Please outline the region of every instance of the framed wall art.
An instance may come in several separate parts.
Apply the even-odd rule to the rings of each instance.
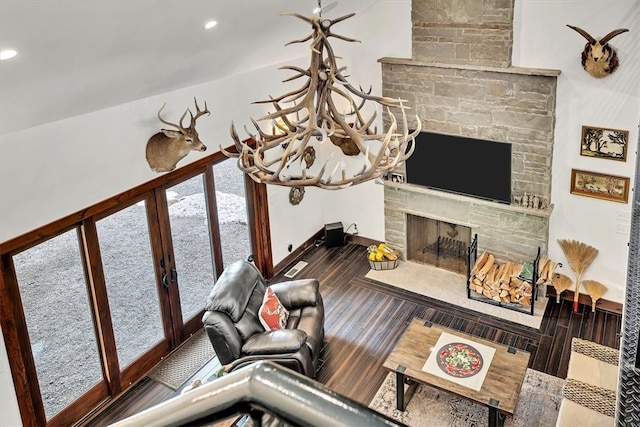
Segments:
[[[582,126],[581,147],[580,154],[584,156],[608,159],[622,161],[626,161],[629,133],[627,130],[610,129],[588,126]]]
[[[630,178],[610,175],[586,171],[572,169],[571,178],[571,186],[570,193],[580,195],[624,203],[628,202]]]

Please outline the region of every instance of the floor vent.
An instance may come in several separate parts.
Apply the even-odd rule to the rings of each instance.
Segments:
[[[302,269],[308,265],[308,263],[304,261],[300,261],[288,271],[286,272],[284,276],[288,278],[292,278],[296,276]]]

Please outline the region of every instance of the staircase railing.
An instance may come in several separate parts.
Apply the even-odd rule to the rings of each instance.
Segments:
[[[357,402],[333,391],[314,380],[271,362],[261,361],[218,378],[192,390],[113,424],[112,427],[145,426],[190,426],[205,425],[231,417],[237,414],[249,414],[254,425],[261,425],[261,420],[264,413],[273,415],[285,423],[298,426],[405,426]]]

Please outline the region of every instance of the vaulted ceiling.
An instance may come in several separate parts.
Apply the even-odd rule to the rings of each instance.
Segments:
[[[0,49],[12,48],[19,52],[15,58],[0,62],[0,134],[7,134],[45,123],[71,117],[273,64],[304,55],[309,44],[288,48],[284,44],[308,34],[301,20],[280,15],[291,11],[310,17],[319,3],[315,0],[0,0]],[[377,0],[341,0],[337,2],[325,0],[323,16],[335,17],[352,12],[363,12]],[[207,31],[203,25],[212,19],[219,23]]]

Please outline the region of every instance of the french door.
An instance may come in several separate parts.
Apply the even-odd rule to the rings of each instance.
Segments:
[[[207,297],[223,268],[224,257],[221,246],[218,202],[223,193],[216,192],[213,169],[209,167],[190,176],[177,178],[153,189],[139,199],[94,217],[100,259],[89,263],[97,270],[95,283],[105,282],[106,299],[98,301],[96,313],[110,312],[110,328],[101,331],[101,335],[108,338],[107,342],[117,355],[117,362],[112,360],[112,369],[118,369],[121,389],[134,380],[144,371],[202,327],[201,316]],[[236,237],[238,241],[246,243],[243,258],[251,254],[247,222]],[[240,174],[238,188],[245,188]],[[83,228],[90,228],[90,221]],[[111,334],[114,342],[109,343]]]
[[[172,346],[178,345],[198,329],[202,327],[201,319],[202,311],[208,295],[216,279],[222,270],[222,256],[220,246],[220,235],[215,186],[211,167],[204,172],[185,180],[154,189],[155,209],[157,216],[158,236],[162,252],[156,255],[157,269],[159,276],[160,292],[166,295],[168,312],[166,316],[169,321],[171,330],[167,333],[172,336]],[[249,241],[249,236],[246,229],[240,240]]]

